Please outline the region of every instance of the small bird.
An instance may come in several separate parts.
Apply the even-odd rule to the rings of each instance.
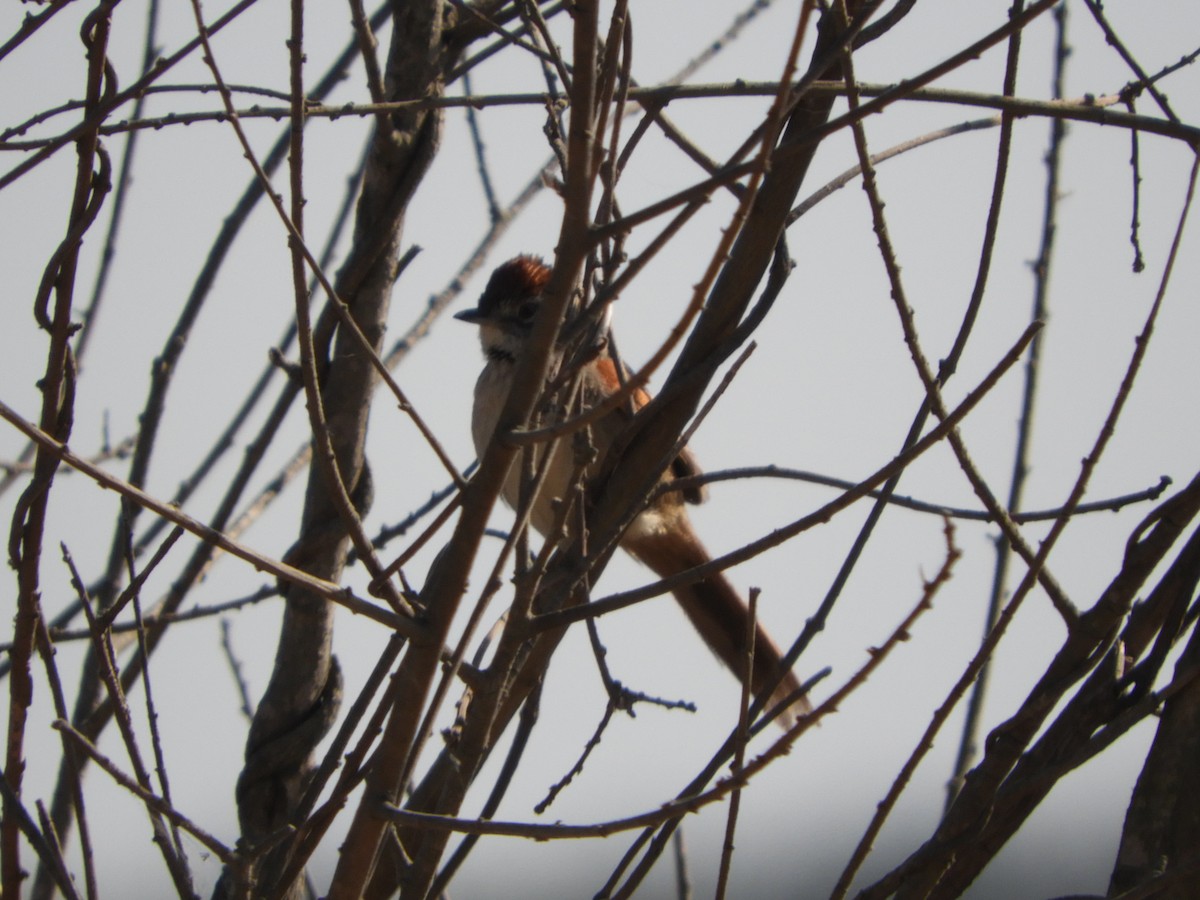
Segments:
[[[473,441],[480,457],[489,443],[508,395],[518,360],[523,356],[551,269],[535,256],[518,256],[495,269],[476,307],[457,313],[455,318],[478,325],[485,364],[475,388],[472,422]],[[663,579],[712,561],[692,526],[684,505],[703,501],[703,488],[663,492],[632,521],[621,538],[619,545]],[[749,608],[720,571],[674,589],[676,599],[709,648],[740,678],[746,669]],[[554,531],[559,504],[578,480],[578,458],[568,438],[557,443],[543,486],[531,509],[531,523],[544,535]],[[588,410],[623,387],[611,354],[596,351],[586,354],[579,373],[579,412]],[[619,404],[590,425],[590,437],[597,454],[584,475],[598,470],[617,435],[625,428],[634,412],[651,401],[644,389],[632,391],[631,403]],[[757,695],[783,671],[781,652],[761,626],[756,627],[751,688]],[[811,708],[794,673],[787,671],[770,697],[772,705],[790,698],[789,707],[779,720],[785,727]],[[691,452],[684,448],[661,478],[665,482],[700,473]],[[517,508],[522,467],[514,466],[502,490],[506,503]],[[560,346],[554,368],[561,368],[564,352]],[[554,424],[554,412],[541,425]]]

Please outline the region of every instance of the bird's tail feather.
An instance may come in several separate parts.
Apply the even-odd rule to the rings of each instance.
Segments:
[[[718,571],[675,589],[675,597],[706,644],[739,679],[745,678],[748,656],[746,643],[749,627],[749,608],[732,584]],[[645,534],[624,542],[624,547],[663,579],[711,561],[711,557],[685,520],[674,524],[669,533]],[[778,682],[769,699],[772,706],[794,695],[802,685],[790,669],[779,680],[783,668],[782,653],[761,625],[756,623],[751,689],[757,696],[770,684]],[[779,721],[785,728],[812,709],[806,697],[801,696],[792,702]]]

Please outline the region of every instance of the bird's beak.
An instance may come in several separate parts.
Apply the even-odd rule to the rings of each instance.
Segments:
[[[477,308],[466,309],[454,314],[453,318],[473,324],[478,324],[485,320],[486,316]]]

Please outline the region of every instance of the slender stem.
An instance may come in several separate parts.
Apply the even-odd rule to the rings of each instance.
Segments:
[[[1049,279],[1057,227],[1057,213],[1060,196],[1059,179],[1066,124],[1055,118],[1051,123],[1050,142],[1046,157],[1047,175],[1041,244],[1034,266],[1034,296],[1031,313],[1031,321],[1045,321],[1048,313]],[[1025,364],[1022,403],[1016,438],[1007,509],[1015,511],[1022,505],[1024,483],[1029,465],[1029,454],[1038,381],[1041,342],[1040,335],[1031,342]],[[958,753],[947,789],[945,811],[949,810],[976,755],[991,667],[990,658],[982,666],[969,698]],[[1003,603],[1008,570],[1012,555],[1012,546],[1003,534],[996,538],[996,554],[992,586],[983,631],[985,637],[996,626]],[[1055,99],[1062,96],[1069,49],[1066,36],[1067,6],[1063,4],[1055,8],[1056,36],[1053,90]]]

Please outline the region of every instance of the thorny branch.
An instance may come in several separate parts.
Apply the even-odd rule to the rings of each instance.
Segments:
[[[501,3],[409,4],[384,63],[376,54],[395,4],[371,14],[352,0],[344,50],[323,78],[307,85],[305,4],[292,3],[288,86],[225,83],[211,38],[243,28],[254,0],[239,2],[158,57],[151,37],[123,90],[107,45],[114,3],[100,0],[83,17],[86,69],[82,100],[50,100],[0,131],[0,149],[21,155],[0,179],[0,190],[38,179],[65,146],[78,158],[65,226],[37,284],[31,319],[47,349],[36,415],[0,397],[0,413],[24,442],[0,473],[0,494],[19,483],[9,547],[17,582],[15,627],[4,647],[10,699],[0,838],[2,892],[21,894],[23,853],[35,852],[41,870],[33,895],[101,896],[93,854],[107,852],[85,814],[82,766],[91,759],[149,813],[166,869],[180,895],[192,894],[184,832],[226,865],[226,896],[300,896],[309,861],[350,808],[354,817],[329,896],[428,896],[446,891],[479,839],[498,834],[553,840],[639,831],[600,894],[630,896],[672,839],[683,815],[755,788],[754,774],[777,762],[820,717],[827,731],[845,726],[830,714],[904,640],[961,553],[947,532],[947,560],[918,603],[862,669],[768,751],[755,751],[761,710],[743,700],[743,720],[674,802],[648,798],[638,816],[575,826],[498,820],[501,803],[535,755],[545,669],[565,629],[725,568],[827,525],[859,498],[877,501],[869,523],[892,506],[996,524],[1021,557],[1020,582],[902,768],[834,893],[845,894],[884,820],[946,720],[982,671],[1038,580],[1063,615],[1063,646],[1017,713],[999,726],[936,835],[865,896],[954,896],[988,863],[1057,781],[1161,708],[1174,704],[1157,740],[1156,760],[1182,745],[1196,669],[1165,665],[1195,623],[1195,480],[1130,530],[1128,512],[1112,518],[1133,535],[1108,590],[1086,607],[1053,550],[1069,520],[1159,497],[1171,480],[1140,493],[1085,501],[1085,493],[1140,375],[1181,243],[1186,206],[1156,296],[1101,430],[1073,485],[1041,512],[1025,512],[1016,483],[1003,505],[958,427],[1035,339],[1029,330],[976,390],[951,403],[945,384],[964,356],[976,319],[990,311],[1006,180],[1019,178],[1007,151],[1020,122],[1034,117],[1128,130],[1134,142],[1134,239],[1140,259],[1150,207],[1148,147],[1200,144],[1183,92],[1165,89],[1196,57],[1155,61],[1123,36],[1100,4],[1085,0],[1093,25],[1125,72],[1098,80],[1113,96],[1039,99],[1016,95],[1020,38],[1054,2],[1012,3],[1011,15],[963,35],[953,53],[874,86],[856,82],[852,65],[918,21],[920,3],[804,4],[776,81],[689,82],[696,68],[776,9],[756,0],[679,77],[642,85],[635,76],[646,53],[643,5],[617,2],[606,28],[593,4]],[[657,490],[657,474],[727,394],[712,379],[782,301],[808,292],[780,236],[792,225],[795,246],[839,244],[844,224],[812,215],[818,201],[862,177],[904,333],[925,398],[897,455],[857,482],[784,465],[734,469],[674,482],[672,490],[753,477],[805,479],[840,490],[839,497],[677,578],[587,601],[625,526]],[[130,136],[120,171],[137,173],[132,138],[209,121],[237,130],[256,177],[226,220],[157,360],[134,438],[90,454],[72,429],[83,340],[103,359],[111,302],[81,310],[72,292],[109,187],[108,135]],[[559,516],[587,519],[586,542],[551,534],[540,547],[527,532],[528,506],[470,597],[466,588],[500,483],[513,465],[539,477],[527,448],[584,435],[608,406],[545,424],[533,419],[560,327],[577,328],[619,298],[628,310],[672,245],[685,245],[710,210],[722,209],[722,230],[664,292],[691,298],[611,406],[621,405],[660,368],[671,373],[600,473]],[[558,189],[563,213],[544,312],[497,441],[469,482],[438,437],[437,411],[418,419],[395,374],[545,186]],[[239,794],[244,835],[236,850],[218,841],[175,805],[180,776],[169,731],[160,730],[162,676],[144,686],[158,788],[123,699],[138,683],[166,628],[284,595],[287,609],[274,675],[255,717]],[[216,439],[191,475],[159,459],[180,487],[169,501],[149,465],[161,438],[173,432],[171,390],[220,269],[260,198],[276,207],[275,240],[292,248],[292,321],[259,379],[224,423],[195,424]],[[949,351],[935,368],[901,277],[901,243],[892,246],[876,167],[903,152],[914,160],[940,139],[998,126],[1000,135],[974,286]],[[402,252],[399,227],[437,149],[439,117],[466,107],[482,195],[478,241],[462,210],[465,261],[428,304],[406,307],[401,337],[384,353],[383,334],[395,281],[420,248]],[[368,525],[367,413],[376,379],[383,379],[452,484]],[[75,599],[61,606],[39,570],[42,542],[58,538],[54,503],[85,480],[123,498],[106,565],[70,563]],[[307,242],[324,224],[310,157],[313,126],[349,132],[364,117],[375,129],[366,157],[346,179],[345,211],[360,196],[355,234],[338,278],[325,277],[341,251],[336,227],[318,261]],[[1112,890],[1179,884],[1193,871],[1145,811],[1192,789],[1150,764],[1130,816]],[[62,770],[53,810],[33,813],[23,769],[30,749],[35,650],[51,688]],[[341,672],[332,656],[332,604],[365,614],[392,634],[338,723]],[[896,477],[945,441],[980,499],[978,509],[955,509],[895,494]],[[524,136],[488,131],[501,115],[531,104],[545,109],[552,154],[506,207],[507,149]],[[897,118],[918,104],[987,107],[994,117],[934,130],[872,155],[866,138],[881,113]],[[251,549],[241,536],[307,471],[307,505],[286,556]],[[703,108],[709,116],[768,97],[768,110],[720,152],[673,114]],[[798,205],[813,153],[839,132],[855,139],[860,163]],[[935,84],[1001,43],[1009,48],[1004,84],[994,96]],[[0,65],[46,40],[76,5],[63,1],[29,16],[0,47]],[[872,533],[869,525],[788,656],[795,661],[823,627],[842,627],[833,608]],[[57,667],[55,642],[90,639],[94,649],[71,716]],[[641,188],[639,165],[662,137],[691,174],[661,191]],[[278,584],[204,593],[217,559],[270,573]],[[465,800],[513,718],[518,732],[479,814]],[[271,448],[304,397],[311,443],[280,462]],[[115,223],[93,296],[116,274],[134,239]],[[177,66],[199,52],[209,58],[214,84],[167,84]],[[133,778],[95,748],[110,718],[120,727]],[[491,64],[511,58],[530,68],[530,81],[493,91]],[[625,748],[589,742],[558,789],[589,777],[597,756]],[[603,721],[635,695],[602,660],[608,699]],[[83,875],[76,889],[63,848],[73,817],[80,830]],[[255,124],[275,120],[289,127],[269,154],[258,153]],[[342,573],[347,561],[363,561],[363,581],[392,608],[367,601]],[[738,860],[728,842],[717,891],[736,895]],[[408,446],[388,447],[390,479],[408,475]],[[257,429],[239,466],[223,466],[248,423]],[[478,638],[499,599],[513,604],[488,640]],[[428,745],[461,686],[464,690],[437,751]],[[288,161],[289,200],[276,197],[271,178]],[[138,194],[121,174],[121,205],[136,216]],[[270,411],[255,413],[272,380],[283,381]],[[1135,607],[1134,593],[1158,565],[1159,582]],[[1044,293],[1052,254],[1047,239],[1037,267]],[[142,610],[144,592],[169,580],[160,602]],[[1139,849],[1151,845],[1170,861],[1164,874]],[[390,566],[375,560],[380,548],[403,537]],[[443,863],[452,830],[470,835]],[[316,741],[338,724],[329,748],[314,756]],[[201,512],[213,487],[222,494],[212,514]],[[1136,111],[1140,96],[1152,98],[1156,115]],[[546,159],[541,137],[523,159]],[[192,108],[164,114],[164,97]],[[83,611],[91,628],[64,630]],[[1052,521],[1035,545],[1033,522]],[[199,108],[215,90],[222,108]],[[441,544],[428,574],[418,567]],[[129,473],[112,472],[131,453]]]

